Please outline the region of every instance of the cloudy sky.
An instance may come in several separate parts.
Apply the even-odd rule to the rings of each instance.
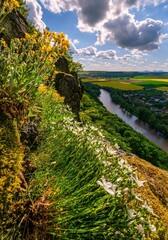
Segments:
[[[41,30],[48,26],[51,31],[59,32],[63,32],[67,35],[71,42],[71,50],[74,59],[80,61],[84,66],[85,70],[125,71],[156,71],[160,70],[164,71],[168,71],[168,0],[25,0],[29,9],[29,20]]]

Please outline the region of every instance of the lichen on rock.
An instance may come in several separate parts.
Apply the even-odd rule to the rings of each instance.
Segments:
[[[55,80],[55,87],[57,91],[58,91],[60,95],[65,97],[64,103],[69,105],[74,113],[75,113],[78,119],[79,119],[80,101],[82,97],[82,89],[81,82],[76,72],[71,72],[69,71],[68,62],[65,57],[61,57],[57,62],[56,65],[56,69],[58,69],[58,71],[61,71],[56,75]]]

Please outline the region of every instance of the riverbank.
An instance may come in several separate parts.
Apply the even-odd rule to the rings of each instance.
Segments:
[[[84,95],[81,107],[82,111],[80,114],[81,120],[85,122],[93,122],[98,127],[104,130],[104,133],[106,137],[110,142],[115,144],[117,142],[120,148],[121,149],[128,153],[136,154],[137,156],[146,160],[156,166],[165,170],[168,170],[168,154],[163,150],[140,133],[136,131],[115,114],[110,113],[103,105],[98,98],[100,95],[100,87],[94,84],[86,83],[84,85],[87,94]],[[130,117],[129,113],[127,117]]]
[[[100,100],[105,108],[109,111],[114,114],[118,114],[116,115],[121,118],[124,122],[130,126],[136,131],[142,134],[151,141],[157,145],[162,149],[168,153],[168,140],[163,137],[155,131],[153,130],[146,124],[141,121],[136,117],[120,107],[120,106],[112,101],[111,97],[109,92],[103,89],[101,89],[100,92],[99,100]]]

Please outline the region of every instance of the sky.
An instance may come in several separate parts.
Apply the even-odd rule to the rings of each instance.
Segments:
[[[28,19],[41,31],[47,27],[52,31],[57,32],[64,32],[71,43],[70,48],[74,60],[79,61],[84,66],[84,70],[107,71],[164,71],[168,72],[168,0],[25,0],[29,10]]]

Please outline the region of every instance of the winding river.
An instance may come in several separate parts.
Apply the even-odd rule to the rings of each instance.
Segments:
[[[164,138],[159,134],[155,131],[151,129],[148,125],[141,121],[136,117],[120,107],[119,105],[114,103],[112,100],[109,92],[105,90],[101,89],[101,93],[99,97],[99,99],[107,110],[112,113],[115,114],[119,115],[117,116],[119,117],[129,125],[136,131],[141,133],[142,134],[147,138],[153,142],[168,153],[168,140]]]

